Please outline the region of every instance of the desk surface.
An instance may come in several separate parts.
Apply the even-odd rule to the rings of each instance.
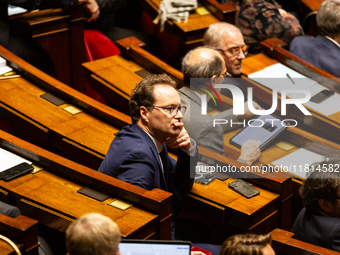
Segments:
[[[323,1],[324,0],[299,0],[311,11],[317,11],[319,7]]]
[[[15,135],[29,140],[33,143],[39,144],[39,146],[47,148],[59,153],[64,156],[97,170],[104,157],[115,134],[124,126],[131,123],[130,117],[96,101],[43,73],[4,49],[0,47],[0,54],[25,70],[21,73],[24,77],[18,78],[0,80],[1,85],[0,98],[0,109],[2,116],[2,120]],[[58,106],[40,97],[47,92],[65,101],[65,104]],[[64,110],[64,106],[75,106],[83,111],[74,115]]]
[[[340,129],[340,112],[337,112],[328,116],[325,115],[309,107],[305,106],[312,115],[307,117],[304,115],[302,113],[299,109],[288,106],[287,116],[280,116],[283,118],[287,118],[289,115],[292,119],[296,119],[298,122],[298,127],[309,130],[314,133],[329,140],[334,141],[340,144],[340,140],[337,134]],[[242,74],[246,76],[254,72],[259,71],[269,66],[274,64],[279,63],[279,61],[265,54],[257,54],[243,60],[242,70]],[[255,89],[253,93],[256,101],[262,102],[271,106],[272,94],[271,90],[265,87],[258,83],[250,81],[250,85]],[[309,71],[304,74],[312,79],[315,78],[311,75],[317,74],[312,70],[308,70],[305,66],[304,68]],[[294,60],[287,57],[289,63],[291,63],[294,67],[294,63],[300,64]],[[336,84],[333,88],[337,88]],[[298,61],[300,60],[297,57],[296,59]],[[283,51],[285,49],[279,48]],[[323,76],[324,80],[327,79]],[[303,64],[301,61],[301,67]],[[279,98],[280,101],[280,95]]]
[[[294,233],[280,229],[276,229],[271,232],[272,240],[272,246],[275,251],[277,255],[283,255],[287,254],[291,255],[310,254],[316,254],[335,255],[339,255],[340,253],[335,251],[331,250],[318,246],[308,243],[294,239]]]
[[[207,11],[208,14],[202,15],[198,14],[196,11],[190,12],[190,14],[187,22],[180,22],[168,20],[166,23],[165,28],[170,34],[174,34],[179,36],[180,40],[186,42],[186,44],[191,43],[196,40],[202,41],[204,32],[210,25],[220,21],[216,17]],[[158,16],[158,11],[160,4],[161,0],[141,0],[142,5],[151,18],[154,19]]]
[[[28,211],[34,207],[43,207],[52,210],[54,214],[60,213],[61,217],[71,222],[80,217],[86,213],[95,212],[99,212],[104,215],[109,217],[117,223],[120,229],[122,236],[127,237],[137,235],[136,232],[151,228],[157,219],[157,215],[145,211],[133,206],[124,211],[108,205],[114,198],[110,198],[102,202],[96,200],[83,195],[76,191],[83,187],[44,170],[34,174],[29,174],[9,182],[0,181],[1,188],[15,194],[20,197],[21,208],[28,208],[24,212]],[[48,225],[61,231],[65,231],[59,221],[47,222],[51,219],[46,218],[43,213],[36,213],[34,218],[45,224],[49,223]],[[33,215],[28,216],[33,217]]]
[[[171,193],[157,189],[149,191],[124,182],[98,172],[66,159],[45,150],[20,139],[0,130],[0,143],[1,147],[29,160],[42,169],[36,173],[31,173],[8,182],[0,180],[0,199],[6,201],[10,193],[14,199],[14,205],[18,207],[24,215],[36,219],[41,223],[60,231],[65,231],[69,224],[84,214],[92,212],[99,212],[109,217],[117,223],[123,237],[132,238],[170,238],[170,209]],[[82,187],[86,187],[109,196],[102,202],[76,192]],[[108,205],[113,199],[118,199],[133,206],[124,210]]]
[[[46,91],[29,82],[23,78],[15,78],[0,81],[2,89],[0,93],[0,103],[2,108],[5,109],[9,107],[19,115],[22,115],[30,120],[48,135],[48,133],[55,133],[100,155],[103,159],[115,134],[120,130],[84,112],[73,115],[62,108],[70,104],[57,106],[40,97],[42,95],[46,93]]]

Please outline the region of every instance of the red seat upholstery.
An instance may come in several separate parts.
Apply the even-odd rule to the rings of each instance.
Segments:
[[[120,54],[120,51],[116,45],[107,37],[99,31],[90,29],[85,29],[84,32],[84,40],[85,44],[86,60],[87,62]]]
[[[99,31],[90,29],[84,29],[85,56],[86,62],[94,61],[95,60],[112,56],[121,54],[118,48],[112,41]],[[86,87],[87,91],[87,95],[96,100],[102,103],[106,104],[105,100],[87,83]]]

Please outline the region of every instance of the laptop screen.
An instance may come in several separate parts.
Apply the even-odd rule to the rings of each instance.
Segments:
[[[119,251],[123,255],[181,255],[190,255],[191,249],[191,243],[184,241],[166,241],[134,240],[129,240],[123,239],[119,245]]]

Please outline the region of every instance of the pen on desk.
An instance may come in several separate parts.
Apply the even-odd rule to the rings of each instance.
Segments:
[[[286,75],[290,80],[294,85],[295,83],[291,77],[287,72]]]
[[[0,80],[6,79],[17,78],[22,77],[19,75],[12,75],[8,76],[4,76],[0,77]]]

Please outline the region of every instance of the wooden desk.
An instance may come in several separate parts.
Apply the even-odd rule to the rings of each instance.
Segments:
[[[92,99],[41,72],[2,48],[0,48],[0,54],[12,62],[13,66],[18,65],[25,70],[16,69],[26,78],[19,78],[0,80],[1,85],[0,100],[0,112],[1,118],[0,125],[7,130],[19,137],[23,138],[70,159],[85,165],[93,169],[97,169],[104,157],[115,134],[124,126],[130,123],[130,117],[119,112]],[[57,106],[40,97],[40,96],[48,92],[65,101],[65,105]],[[72,105],[82,110],[83,112],[73,115],[62,108],[68,105]]]
[[[286,44],[279,39],[273,38],[260,43],[264,46],[265,54],[259,54],[243,59],[242,74],[247,77],[249,74],[260,70],[266,67],[279,62],[310,78],[315,80],[324,86],[340,94],[340,80],[316,67],[300,59],[283,48]],[[284,119],[290,118],[298,121],[298,127],[299,127],[334,142],[340,143],[340,138],[338,135],[340,128],[340,112],[327,116],[308,107],[306,107],[313,116],[306,116],[294,105],[289,105],[287,108],[287,116],[280,116]],[[272,94],[271,90],[255,82],[250,81],[249,86],[253,87],[253,93],[255,100],[271,106],[272,102]],[[278,106],[282,105],[281,104],[280,96],[278,96]]]
[[[31,30],[32,36],[38,43],[51,57],[55,66],[58,80],[86,94],[85,80],[84,77],[84,71],[81,65],[85,60],[84,37],[83,33],[84,25],[83,9],[81,5],[79,6],[61,9],[51,9],[32,12],[11,16],[11,19],[19,23],[18,27],[22,27],[26,30],[28,26]]]
[[[171,62],[176,62],[176,64],[180,63],[181,58],[185,55],[185,53],[191,49],[195,48],[202,45],[203,40],[203,36],[206,30],[210,25],[219,21],[214,15],[210,13],[205,15],[199,15],[196,11],[192,11],[190,14],[187,22],[178,22],[169,20],[165,22],[165,30],[168,34],[177,36],[175,37],[179,39],[179,45],[174,46],[173,44],[169,45],[170,46],[166,50],[171,52]],[[153,20],[158,16],[158,12],[161,0],[139,0],[144,10],[151,18]],[[180,52],[177,52],[173,49],[178,46]]]
[[[38,249],[39,245],[38,240],[38,222],[35,220],[22,215],[17,216],[19,217],[14,218],[1,214],[0,215],[0,234],[8,238],[16,244],[22,254],[38,255]],[[3,241],[0,240],[0,254],[9,254],[14,250],[10,246]]]
[[[90,62],[84,64],[87,79],[93,89],[95,89],[106,101],[111,106],[126,114],[129,114],[129,108],[128,103],[132,91],[137,83],[149,74],[158,74],[165,73],[171,76],[177,83],[179,88],[183,86],[183,74],[169,65],[154,56],[142,48],[143,44],[141,41],[134,37],[131,37],[122,39],[117,42],[121,47],[122,54],[119,56],[114,56]]]
[[[310,254],[339,255],[340,253],[335,251],[331,250],[318,246],[294,239],[294,233],[280,229],[276,229],[271,232],[272,240],[272,246],[275,251],[277,255],[293,255]]]
[[[215,0],[199,0],[199,2],[203,5],[220,21],[224,21],[233,24],[235,24],[236,9],[234,5],[227,3],[222,4]]]
[[[162,190],[156,189],[149,191],[135,186],[98,172],[54,154],[0,130],[0,147],[32,161],[34,165],[44,168],[35,174],[29,174],[7,182],[0,180],[0,200],[18,206],[23,214],[37,220],[41,223],[60,231],[64,232],[70,223],[84,214],[92,212],[99,212],[109,217],[117,223],[121,231],[122,237],[128,238],[145,239],[149,238],[156,239],[170,239],[171,231],[171,203],[172,194]],[[83,187],[88,187],[109,196],[109,198],[102,202],[81,194],[76,191]],[[114,198],[132,204],[130,208],[123,210],[108,205]]]
[[[220,197],[215,197],[216,193],[216,189],[225,188],[227,184],[217,180],[213,184],[206,186],[195,184],[193,189],[188,196],[187,208],[193,212],[199,212],[201,216],[209,218],[216,222],[227,224],[233,224],[244,231],[246,230],[265,231],[263,225],[258,223],[264,220],[267,224],[270,220],[276,221],[273,226],[280,226],[286,229],[291,229],[291,223],[290,218],[286,216],[291,214],[291,199],[292,193],[290,176],[286,174],[285,179],[278,181],[273,181],[271,185],[263,185],[265,197],[268,195],[269,199],[265,201],[263,200],[253,208],[233,208],[236,200],[241,201],[240,206],[242,207],[247,201],[239,195],[235,193],[229,200],[221,201],[222,197],[229,197],[229,189],[222,192]],[[152,73],[158,73],[165,72],[172,77],[182,85],[183,74],[169,66],[141,48],[141,42],[134,38],[129,39],[127,38],[117,42],[122,48],[122,54],[127,58],[122,58],[122,56],[117,56],[99,60],[84,64],[87,69],[88,77],[94,81],[97,81],[96,86],[97,90],[101,88],[108,90],[103,95],[109,95],[107,99],[114,98],[124,98],[126,101],[126,110],[131,89],[133,89],[137,81],[142,80],[142,78],[137,76],[134,72],[142,69],[146,69]],[[136,81],[129,83],[131,79],[121,80],[116,75],[112,75],[117,69],[118,66],[119,73],[124,73],[123,77],[136,77]],[[230,214],[234,215],[235,211],[238,211],[239,220],[234,221]],[[230,104],[231,100],[221,95],[224,101]],[[275,214],[272,206],[275,203],[277,212]],[[283,211],[287,214],[284,218],[280,216]],[[225,160],[228,158],[219,155]],[[211,214],[216,215],[211,218]],[[267,232],[271,230],[267,227]],[[269,219],[263,220],[268,216]],[[265,210],[269,208],[269,212]],[[261,215],[260,219],[257,215]],[[221,240],[223,235],[220,235]],[[116,93],[118,90],[120,94]],[[233,164],[237,161],[230,163]]]
[[[300,0],[300,3],[304,5],[306,9],[307,8],[310,11],[318,11],[319,6],[320,6],[323,1],[324,0]]]

